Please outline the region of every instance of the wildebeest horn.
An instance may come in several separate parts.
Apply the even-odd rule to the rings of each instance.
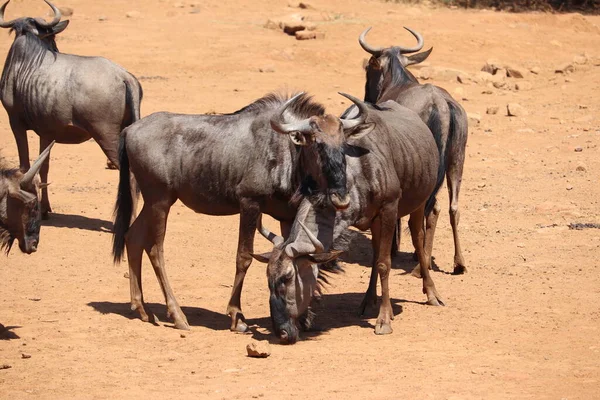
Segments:
[[[55,143],[53,140],[48,147],[40,154],[38,158],[30,168],[24,175],[21,181],[20,185],[22,189],[24,189],[30,186],[35,176],[39,171],[42,165],[46,160],[49,156],[51,149]]]
[[[315,247],[315,252],[313,253],[323,253],[325,250],[323,245],[313,233],[300,221],[298,221],[301,226],[304,230],[310,240]]]
[[[262,215],[261,213],[257,222],[257,228],[261,234],[263,236],[268,240],[274,244],[275,246],[279,246],[280,244],[284,242],[284,238],[275,234],[271,232],[266,228],[262,225]]]
[[[307,119],[293,123],[286,123],[285,121],[284,114],[287,108],[293,103],[301,96],[305,93],[301,92],[285,102],[276,114],[271,120],[271,127],[275,130],[281,133],[299,132],[308,131],[310,128],[309,119]]]
[[[399,49],[401,53],[411,53],[419,51],[423,48],[424,44],[424,40],[421,34],[407,27],[403,27],[405,29],[411,33],[416,38],[418,42],[416,46],[412,47],[394,46]]]
[[[358,116],[352,119],[341,119],[344,129],[350,129],[362,124],[365,122],[368,114],[368,106],[362,101],[355,97],[345,93],[339,92],[339,94],[345,97],[350,100],[358,107],[359,111]]]
[[[366,36],[368,32],[373,28],[369,27],[359,35],[359,43],[364,50],[369,53],[376,57],[379,57],[384,49],[383,47],[373,47],[369,45],[366,41]]]
[[[10,0],[7,0],[0,8],[0,27],[5,28],[10,28],[13,26],[17,19],[7,22],[4,21],[4,15],[5,9],[10,2]]]
[[[60,10],[55,6],[48,0],[44,0],[52,9],[54,13],[54,17],[52,21],[51,22],[47,22],[42,18],[37,18],[35,19],[37,23],[38,24],[42,27],[47,28],[51,28],[58,24],[60,21],[62,15]]]

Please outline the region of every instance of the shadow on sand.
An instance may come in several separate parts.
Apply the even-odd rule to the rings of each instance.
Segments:
[[[20,339],[20,337],[14,332],[11,331],[22,327],[20,326],[5,326],[1,324],[0,325],[0,340],[11,340]]]
[[[113,223],[109,221],[77,215],[54,213],[50,213],[49,219],[42,222],[43,226],[49,226],[61,228],[81,229],[84,230],[105,232],[109,233],[112,232]]]

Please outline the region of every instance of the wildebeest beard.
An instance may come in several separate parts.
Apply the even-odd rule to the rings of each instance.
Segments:
[[[0,250],[4,250],[7,255],[10,251],[15,240],[15,239],[6,227],[2,226],[1,222],[0,224]]]

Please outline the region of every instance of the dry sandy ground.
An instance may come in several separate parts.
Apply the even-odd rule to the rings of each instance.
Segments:
[[[112,266],[110,252],[112,210],[118,174],[104,168],[105,158],[94,143],[54,147],[50,174],[53,217],[43,228],[39,252],[28,257],[15,251],[0,260],[0,322],[9,328],[0,341],[0,363],[12,366],[0,371],[0,399],[199,398],[342,398],[471,399],[488,398],[589,399],[600,397],[600,351],[599,278],[600,230],[569,230],[569,222],[599,222],[600,67],[590,62],[566,77],[553,72],[556,66],[586,51],[592,58],[600,56],[600,18],[577,15],[508,14],[480,11],[415,8],[377,1],[314,0],[311,12],[326,39],[300,42],[277,31],[262,28],[268,18],[297,12],[286,0],[250,2],[224,0],[199,2],[199,12],[191,14],[192,7],[177,8],[174,1],[138,0],[108,2],[72,0],[67,4],[76,10],[58,44],[63,52],[107,56],[140,77],[145,90],[142,115],[161,110],[197,113],[233,111],[272,90],[283,88],[307,90],[336,114],[348,105],[336,92],[341,90],[361,96],[365,79],[361,66],[365,55],[356,42],[364,27],[375,26],[369,38],[375,44],[412,44],[412,37],[401,28],[405,24],[424,33],[427,45],[435,46],[429,65],[457,68],[474,75],[489,58],[541,69],[540,75],[526,74],[534,89],[522,92],[460,84],[453,79],[432,80],[460,98],[467,111],[482,114],[481,125],[471,127],[461,203],[463,247],[470,272],[463,276],[450,276],[453,253],[445,190],[440,197],[444,207],[435,242],[436,286],[447,302],[447,308],[425,307],[419,281],[405,273],[413,267],[408,240],[395,260],[390,286],[396,315],[393,335],[380,337],[373,334],[376,309],[362,319],[355,314],[368,281],[370,250],[368,236],[356,234],[356,243],[346,257],[346,274],[334,278],[317,322],[322,331],[308,334],[294,346],[273,345],[268,359],[248,359],[244,348],[253,336],[230,333],[224,313],[234,275],[234,253],[237,240],[237,217],[210,217],[194,214],[178,203],[171,214],[166,241],[166,269],[193,330],[182,335],[166,321],[164,301],[149,263],[144,264],[146,301],[164,323],[157,327],[142,322],[129,309],[129,291],[125,265]],[[249,270],[242,300],[256,339],[270,339],[265,268],[255,263]],[[17,165],[16,147],[4,112],[0,114],[0,147],[5,158]],[[47,7],[40,1],[12,1],[6,15],[44,15]],[[506,118],[505,105],[515,100],[530,111],[527,117]],[[0,54],[5,55],[13,39],[5,34],[0,41]],[[501,106],[499,115],[485,115],[487,106]],[[269,249],[266,240],[257,238],[257,250]],[[34,133],[29,135],[33,154],[38,146]],[[125,18],[127,11],[139,11],[137,18]]]

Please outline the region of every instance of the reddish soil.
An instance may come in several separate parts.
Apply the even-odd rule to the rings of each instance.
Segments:
[[[346,273],[333,279],[317,321],[321,331],[308,334],[294,346],[271,345],[272,355],[265,359],[248,359],[245,348],[252,338],[271,339],[264,265],[254,264],[248,271],[242,301],[253,335],[232,334],[224,312],[234,274],[238,218],[195,215],[178,202],[171,211],[166,242],[166,262],[171,283],[192,326],[191,332],[176,331],[166,319],[164,300],[148,260],[144,265],[145,296],[152,310],[162,322],[159,327],[143,322],[130,310],[126,265],[113,266],[110,254],[112,209],[119,175],[105,168],[105,158],[93,141],[76,146],[56,145],[52,153],[50,197],[55,214],[42,228],[40,250],[30,257],[15,251],[0,260],[0,322],[8,328],[0,342],[0,362],[13,368],[0,370],[0,399],[191,398],[222,398],[477,399],[481,398],[588,399],[600,397],[599,229],[569,230],[569,222],[600,222],[599,194],[600,148],[600,18],[579,15],[519,14],[410,7],[377,1],[314,0],[309,11],[288,7],[288,1],[239,2],[227,0],[198,2],[197,13],[188,4],[178,8],[172,0],[132,0],[125,2],[69,0],[76,13],[58,43],[62,52],[106,56],[140,77],[145,93],[142,115],[161,110],[192,113],[231,112],[274,89],[305,89],[332,112],[339,113],[349,104],[335,92],[363,94],[364,76],[361,66],[366,55],[356,41],[364,27],[374,26],[368,40],[375,44],[412,44],[414,39],[401,28],[404,24],[422,32],[434,51],[428,62],[432,66],[455,68],[474,76],[489,58],[540,70],[539,75],[525,73],[533,90],[519,91],[490,88],[483,84],[460,84],[454,79],[432,79],[460,98],[467,111],[481,114],[481,124],[471,125],[461,202],[461,236],[469,271],[465,276],[451,276],[453,249],[445,189],[440,197],[443,207],[435,244],[436,286],[448,304],[443,309],[425,306],[420,281],[405,273],[414,266],[407,239],[394,263],[390,286],[396,315],[393,335],[377,336],[372,332],[377,310],[360,319],[356,312],[368,281],[370,253],[369,235],[358,234],[346,261]],[[312,16],[326,39],[305,41],[262,27],[268,18],[297,12]],[[4,111],[0,115],[0,140],[3,156],[17,166],[16,147]],[[7,17],[44,15],[47,7],[40,1],[14,1],[8,6]],[[554,73],[555,67],[586,51],[591,60],[568,75]],[[524,117],[507,118],[505,110],[509,102],[518,102],[530,112]],[[0,54],[4,57],[13,39],[5,33],[0,42]],[[267,241],[257,237],[257,251],[269,249]],[[31,153],[37,152],[37,136],[30,132]],[[486,115],[488,106],[500,106],[498,115]],[[126,18],[127,11],[139,11],[138,17]]]

